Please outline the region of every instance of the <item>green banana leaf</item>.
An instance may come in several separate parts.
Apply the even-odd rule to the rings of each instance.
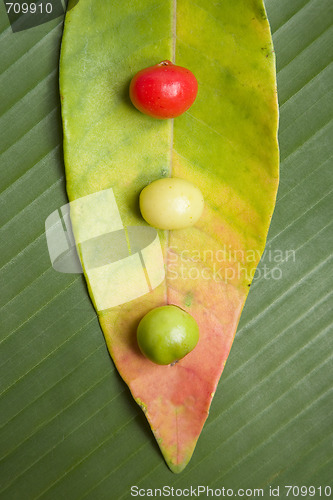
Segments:
[[[332,319],[330,265],[332,243],[331,200],[332,72],[332,3],[328,0],[267,1],[266,6],[272,29],[277,61],[280,122],[281,179],[277,203],[265,252],[253,283],[227,364],[194,456],[185,471],[175,477],[165,466],[141,410],[133,401],[111,362],[81,275],[60,274],[51,267],[44,230],[45,218],[67,202],[65,191],[58,81],[59,50],[62,31],[62,18],[13,34],[1,4],[1,87],[4,96],[1,102],[1,236],[0,443],[0,498],[130,498],[131,486],[158,488],[167,485],[176,489],[208,485],[212,488],[263,488],[268,496],[269,488],[280,488],[281,498],[286,497],[285,485],[331,486],[332,456],[331,452],[332,432],[331,421]]]

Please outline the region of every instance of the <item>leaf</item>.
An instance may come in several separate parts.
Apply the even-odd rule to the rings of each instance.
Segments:
[[[166,2],[157,6],[148,0],[135,7],[119,2],[83,0],[67,14],[62,46],[60,82],[64,136],[66,176],[73,228],[88,285],[110,352],[118,370],[146,415],[171,471],[180,472],[187,465],[208,413],[210,403],[231,347],[242,308],[257,264],[262,253],[275,201],[278,179],[277,112],[274,57],[269,28],[263,4],[260,0],[250,3],[244,0],[205,7],[206,3]],[[194,227],[180,231],[160,232],[166,277],[163,284],[159,278],[149,293],[130,293],[141,288],[142,262],[133,250],[127,260],[114,256],[97,269],[95,255],[118,246],[123,226],[147,226],[137,208],[139,193],[150,181],[169,175],[190,180],[201,188],[205,201],[205,213]],[[180,65],[191,69],[198,78],[200,92],[192,109],[177,120],[158,121],[139,113],[128,101],[128,82],[137,71],[165,59],[173,58]],[[159,368],[143,357],[136,344],[136,327],[143,315],[157,305],[175,304],[191,313],[200,325],[200,342],[194,351],[174,365]],[[155,250],[145,261],[148,272],[158,257]],[[115,243],[104,235],[118,230]],[[101,251],[101,235],[107,247]]]
[[[206,485],[212,488],[263,488],[267,497],[270,489],[280,487],[281,497],[287,484],[331,485],[331,354],[332,350],[331,263],[332,234],[331,209],[332,162],[331,158],[332,112],[332,51],[331,36],[332,2],[328,0],[267,0],[266,5],[272,29],[277,60],[280,113],[279,139],[281,156],[281,177],[277,203],[264,255],[250,290],[230,355],[193,457],[183,474],[174,475],[165,467],[140,409],[132,400],[113,368],[83,281],[77,276],[56,273],[51,267],[44,232],[45,219],[53,211],[66,203],[61,145],[60,103],[57,86],[60,42],[62,31],[61,18],[21,33],[12,34],[3,8],[0,13],[1,74],[0,81],[2,91],[0,127],[1,132],[0,205],[1,234],[0,269],[0,492],[1,499],[24,498],[128,498],[133,485],[143,488],[188,488]],[[283,253],[283,261],[274,260],[278,251]]]

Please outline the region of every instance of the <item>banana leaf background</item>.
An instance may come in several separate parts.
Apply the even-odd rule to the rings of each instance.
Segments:
[[[191,461],[183,473],[174,476],[165,465],[145,418],[113,366],[95,313],[88,297],[82,275],[57,273],[51,265],[47,249],[44,225],[48,215],[66,203],[58,81],[59,52],[64,18],[60,16],[46,23],[15,33],[11,29],[4,4],[0,4],[1,87],[0,254],[0,499],[111,499],[130,498],[131,486],[143,488],[206,486],[213,488],[263,488],[267,497],[270,489],[280,487],[280,498],[286,498],[285,485],[332,486],[332,342],[333,309],[332,304],[332,156],[333,4],[331,0],[266,0],[266,7],[272,30],[277,62],[280,129],[281,177],[277,203],[264,253],[243,312],[232,350],[211,407],[211,411]]]

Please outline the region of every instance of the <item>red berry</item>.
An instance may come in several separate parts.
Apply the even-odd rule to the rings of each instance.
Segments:
[[[160,63],[142,70],[137,73],[133,78],[130,85],[130,97],[133,104],[137,109],[143,113],[158,119],[173,118],[180,115],[190,108],[194,102],[197,95],[198,88],[198,84],[196,79],[192,72],[183,67],[175,65],[171,62],[167,60]]]

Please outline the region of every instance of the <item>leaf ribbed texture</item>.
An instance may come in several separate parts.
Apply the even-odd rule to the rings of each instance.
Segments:
[[[330,141],[332,134],[332,3],[328,0],[267,1],[266,6],[273,33],[277,61],[280,116],[281,183],[266,249],[272,252],[264,255],[249,296],[229,359],[194,457],[182,476],[174,476],[166,469],[143,416],[114,370],[81,276],[57,274],[50,266],[44,232],[44,220],[51,212],[66,202],[57,75],[62,27],[57,20],[25,32],[12,34],[5,13],[1,10],[1,69],[0,84],[4,95],[1,106],[1,249],[0,430],[0,499],[25,498],[111,498],[130,498],[130,485],[156,488],[168,484],[178,488],[206,484],[214,488],[256,488],[290,484],[330,485],[332,464],[331,445],[332,298],[330,273],[332,240],[331,205],[332,167]],[[295,257],[281,262],[271,262],[277,251],[295,250]],[[277,266],[283,278],[263,277],[264,264],[271,270]]]

